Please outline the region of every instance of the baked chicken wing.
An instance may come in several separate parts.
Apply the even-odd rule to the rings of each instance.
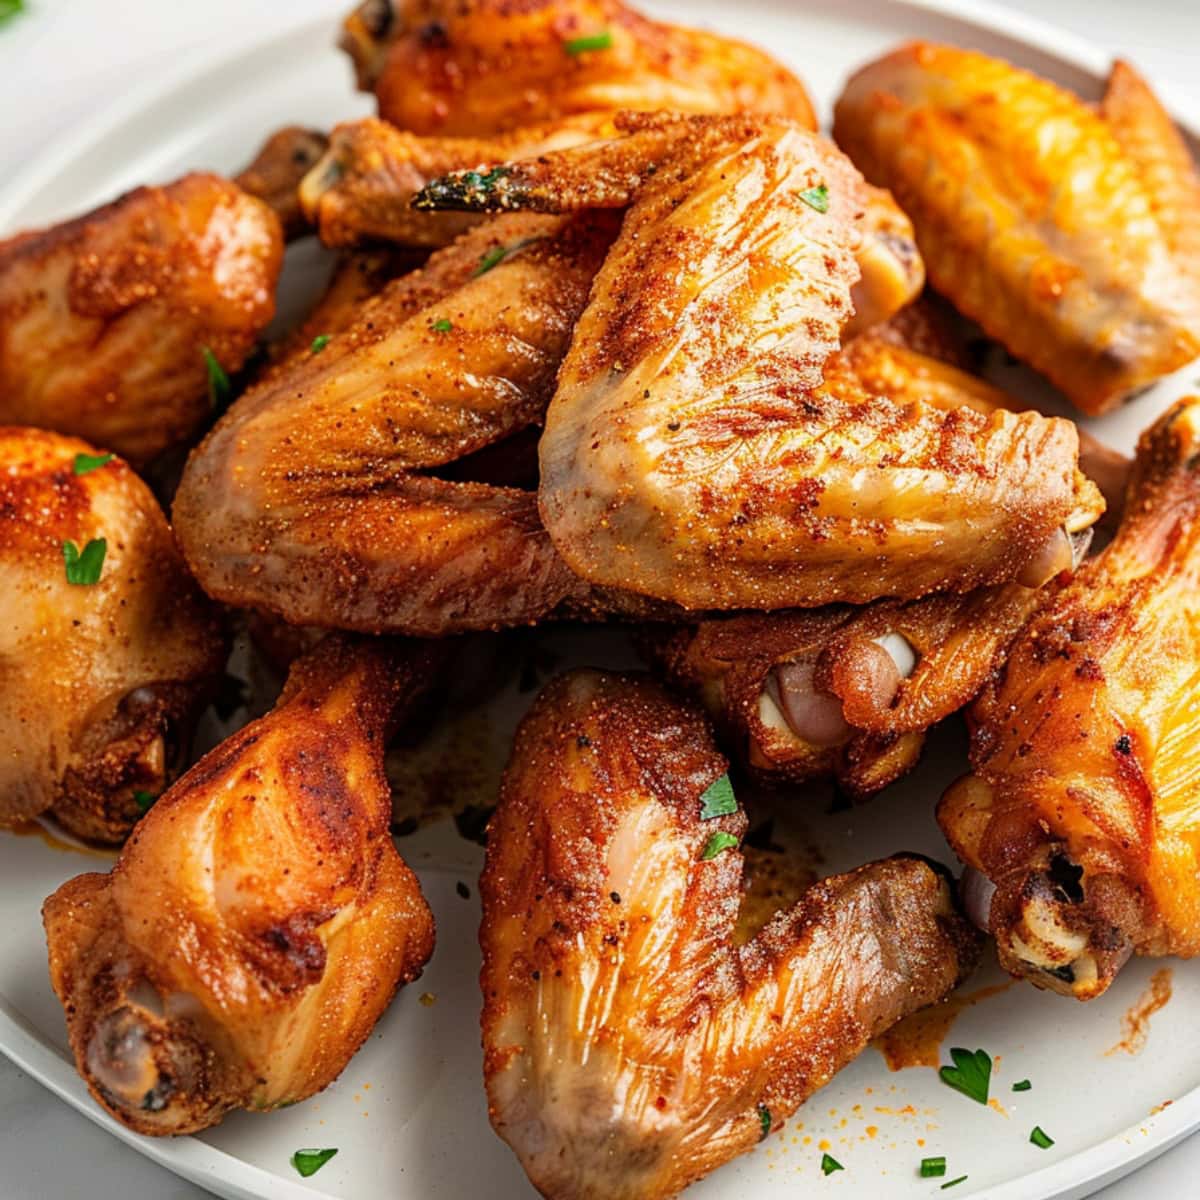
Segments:
[[[422,134],[479,136],[585,113],[621,109],[696,112],[750,111],[783,115],[812,129],[817,126],[812,107],[801,81],[768,55],[733,38],[649,20],[617,0],[534,0],[518,5],[499,0],[366,0],[345,20],[342,44],[354,62],[360,88],[376,93],[380,116],[398,127]]]
[[[920,288],[919,274],[904,289],[890,286],[906,273],[902,254],[879,260],[893,239],[871,238],[864,217],[883,203],[831,144],[790,125],[749,119],[624,116],[624,137],[432,182],[416,199],[419,206],[551,210],[630,205],[619,237],[603,264],[565,357],[540,446],[540,512],[556,548],[575,572],[591,582],[695,608],[777,608],[971,589],[1012,579],[1051,541],[1090,525],[1103,509],[1099,494],[1077,471],[1077,436],[1071,423],[1031,414],[895,403],[865,390],[851,372],[824,373],[855,308],[887,295],[872,317],[884,320]]]
[[[229,373],[240,369],[274,312],[274,291],[283,255],[279,221],[266,204],[216,175],[192,174],[164,187],[144,187],[82,217],[42,231],[21,234],[0,243],[0,422],[48,428],[79,436],[141,464],[195,432],[212,413],[206,351]]]
[[[1113,541],[1060,589],[1030,623],[974,707],[971,759],[974,772],[950,788],[940,804],[939,820],[957,854],[974,872],[969,890],[976,915],[994,933],[1003,966],[1037,984],[1084,999],[1103,993],[1129,954],[1193,956],[1200,952],[1200,882],[1197,748],[1200,736],[1200,400],[1190,399],[1170,410],[1141,439],[1123,520]]]
[[[287,238],[292,239],[308,231],[309,220],[301,204],[299,189],[301,182],[327,151],[329,140],[322,132],[299,126],[288,126],[279,130],[268,138],[251,164],[235,177],[234,181],[243,191],[264,201],[277,214]]]
[[[486,866],[481,879],[484,1072],[491,1120],[542,1194],[555,1200],[646,1200],[670,1196],[752,1146],[897,1019],[946,995],[974,965],[979,942],[957,913],[946,878],[924,860],[900,855],[818,883],[739,947],[732,937],[742,895],[744,815],[735,806],[705,820],[702,795],[726,770],[702,716],[645,678],[579,671],[553,682],[520,727],[488,836]]]
[[[84,874],[63,885],[43,906],[52,983],[63,1005],[77,1066],[96,1100],[123,1124],[145,1135],[179,1134],[212,1126],[233,1109],[267,1110],[306,1098],[331,1083],[365,1039],[399,986],[417,977],[433,948],[433,920],[417,881],[388,837],[392,803],[382,764],[385,737],[398,714],[421,694],[432,668],[431,650],[421,645],[351,644],[333,638],[295,665],[275,710],[218,746],[162,797],[138,827],[110,874]]]
[[[137,820],[147,797],[157,796],[173,776],[189,743],[192,719],[208,699],[225,662],[225,644],[216,613],[192,582],[160,508],[147,487],[125,463],[80,441],[47,431],[0,427],[0,588],[5,614],[0,630],[0,825],[13,826],[48,811],[73,832],[96,841],[119,842]]]
[[[870,181],[889,188],[912,219],[932,284],[1018,357],[1042,371],[1085,413],[1101,413],[1200,353],[1200,181],[1179,133],[1132,68],[1119,63],[1099,113],[1050,82],[976,52],[918,42],[904,46],[862,69],[851,79],[836,106],[834,136]]]

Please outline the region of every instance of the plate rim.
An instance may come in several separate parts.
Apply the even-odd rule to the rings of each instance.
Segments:
[[[36,1031],[4,996],[0,994],[0,1053],[73,1109],[139,1153],[197,1186],[242,1200],[340,1200],[333,1195],[258,1166],[191,1135],[160,1139],[145,1137],[127,1129],[96,1104],[72,1064],[56,1046]],[[226,70],[292,43],[308,44],[323,31],[332,35],[334,24],[326,16],[292,24],[249,39],[232,52],[225,46],[194,47],[180,52],[170,67],[162,67],[118,99],[54,139],[0,189],[0,241],[22,229],[11,228],[14,214],[94,145],[155,106],[155,102],[218,71]],[[1052,1164],[968,1195],[977,1200],[1058,1200],[1084,1196],[1137,1170],[1200,1129],[1200,1087],[1199,1083],[1158,1112]],[[996,0],[882,0],[888,8],[935,15],[1017,41],[1100,80],[1114,59],[1102,46],[1038,16],[1004,6]],[[1154,89],[1175,120],[1193,139],[1200,139],[1200,105],[1155,82]],[[808,0],[766,0],[781,7],[804,9]]]

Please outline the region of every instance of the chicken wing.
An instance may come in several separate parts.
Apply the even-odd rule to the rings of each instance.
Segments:
[[[747,821],[736,805],[706,819],[701,798],[726,770],[703,718],[643,677],[579,671],[551,683],[522,724],[488,833],[486,866],[481,879],[484,1072],[493,1127],[513,1148],[535,1187],[550,1198],[625,1200],[669,1197],[752,1146],[884,1030],[903,1016],[944,996],[974,967],[979,941],[955,910],[948,882],[923,859],[899,856],[821,882],[738,947],[732,937],[741,899],[742,857],[737,845]]]
[[[99,841],[120,842],[140,815],[139,797],[155,797],[169,782],[188,743],[192,718],[208,699],[224,664],[225,646],[217,615],[190,579],[160,508],[144,483],[123,462],[73,438],[26,428],[0,428],[0,575],[6,616],[0,629],[0,825],[13,826],[49,811],[76,834]]]
[[[540,447],[540,511],[555,547],[575,572],[591,582],[697,608],[777,608],[971,589],[1012,579],[1050,542],[1092,523],[1103,508],[1097,492],[1076,470],[1077,436],[1071,423],[1038,415],[895,403],[864,390],[849,371],[824,375],[851,312],[863,215],[878,201],[832,145],[792,126],[743,118],[634,117],[618,118],[626,137],[432,182],[415,200],[420,205],[551,210],[632,205],[597,278],[561,369]],[[873,273],[890,278],[871,255],[865,260]]]
[[[913,221],[932,284],[1018,357],[1047,375],[1080,409],[1091,414],[1103,412],[1200,353],[1200,186],[1185,147],[1152,95],[1125,64],[1119,65],[1101,114],[1046,80],[979,53],[919,42],[902,47],[864,68],[851,79],[836,106],[834,135],[870,181],[890,188]]]
[[[195,432],[211,413],[206,351],[229,373],[240,368],[274,312],[274,290],[283,258],[279,221],[264,203],[215,175],[193,174],[165,187],[140,188],[93,213],[43,231],[22,234],[0,243],[0,422],[49,428],[85,438],[140,464]]]
[[[392,803],[382,764],[385,735],[399,713],[418,698],[432,671],[435,652],[423,645],[351,644],[328,638],[294,668],[276,708],[216,748],[160,799],[135,832],[109,875],[84,874],[63,885],[43,906],[52,982],[65,1010],[76,1064],[96,1100],[119,1121],[145,1135],[177,1134],[207,1128],[235,1108],[263,1111],[306,1098],[328,1085],[345,1067],[401,985],[417,977],[433,948],[433,920],[416,880],[388,837]]]
[[[342,44],[354,62],[360,89],[375,92],[382,119],[419,134],[483,136],[584,113],[622,109],[715,112],[749,111],[782,115],[815,130],[816,118],[802,82],[769,55],[739,41],[711,33],[649,20],[617,0],[531,0],[518,6],[500,0],[366,0],[345,20]]]
[[[264,201],[277,214],[286,237],[290,240],[308,231],[310,223],[301,204],[299,189],[301,182],[327,151],[329,140],[322,132],[299,126],[288,126],[279,130],[268,138],[251,164],[236,176],[234,181],[243,191]]]
[[[240,398],[188,462],[175,503],[176,534],[204,589],[228,603],[261,607],[294,623],[432,635],[532,621],[586,588],[559,559],[538,519],[535,493],[435,478],[428,472],[540,421],[575,320],[585,304],[589,286],[615,231],[615,218],[577,220],[517,214],[478,228],[430,259],[426,269],[393,282],[319,352],[300,356]]]
[[[970,891],[978,916],[995,934],[1002,965],[1036,984],[1085,999],[1103,993],[1129,954],[1200,954],[1200,879],[1196,789],[1200,705],[1200,399],[1176,406],[1142,437],[1122,523],[1113,542],[1055,594],[1025,630],[973,709],[972,774],[951,787],[940,804],[939,820],[957,854],[977,873]]]

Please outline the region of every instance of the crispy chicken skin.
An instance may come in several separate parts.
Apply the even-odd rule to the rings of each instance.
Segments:
[[[614,218],[579,220],[516,214],[478,228],[431,258],[425,269],[394,281],[318,354],[300,354],[238,400],[188,462],[174,507],[178,538],[205,590],[228,603],[262,608],[295,623],[431,635],[533,621],[587,588],[563,564],[540,525],[535,492],[441,479],[427,473],[540,421],[576,319],[615,229]]]
[[[289,241],[309,231],[309,221],[302,207],[299,192],[300,183],[327,151],[329,140],[323,133],[300,126],[287,126],[277,131],[268,138],[251,164],[235,177],[234,181],[243,191],[264,201],[276,214]]]
[[[385,738],[399,711],[419,698],[437,659],[428,646],[351,643],[330,637],[294,667],[276,708],[212,751],[165,795],[138,826],[110,874],[84,874],[63,885],[43,906],[52,982],[65,1010],[76,1064],[97,1102],[128,1127],[148,1135],[180,1134],[212,1126],[233,1109],[267,1110],[306,1098],[327,1086],[345,1067],[401,985],[417,977],[433,948],[433,919],[415,878],[388,837],[391,803],[382,763]]]
[[[274,290],[283,258],[280,224],[267,205],[213,174],[193,174],[165,187],[143,187],[83,217],[41,231],[21,234],[0,243],[0,421],[52,429],[79,436],[141,464],[198,430],[211,411],[204,348],[208,348],[227,372],[239,369],[274,313]]]
[[[713,112],[749,111],[782,115],[813,129],[817,122],[802,82],[767,54],[732,38],[649,20],[616,0],[465,0],[366,0],[345,20],[342,44],[355,63],[359,86],[376,94],[380,118],[419,134],[478,136],[585,113],[620,109]],[[603,46],[589,51],[579,39],[599,36]]]
[[[863,218],[875,200],[853,167],[828,142],[788,125],[743,118],[631,117],[618,118],[628,136],[501,167],[432,182],[417,198],[418,205],[551,209],[631,205],[578,323],[551,402],[540,447],[540,511],[555,546],[574,571],[591,582],[695,608],[777,608],[971,589],[1015,578],[1062,528],[1085,528],[1103,511],[1100,497],[1076,470],[1077,436],[1071,423],[1038,415],[889,401],[864,389],[851,372],[824,372],[853,310],[852,289],[862,272]]]
[[[1196,769],[1200,647],[1200,400],[1190,399],[1173,408],[1142,436],[1123,520],[1113,542],[1056,593],[1026,629],[973,708],[972,774],[951,787],[940,804],[939,821],[956,852],[979,876],[971,884],[976,915],[994,932],[1003,966],[1041,986],[1085,999],[1103,993],[1129,953],[1192,956],[1200,952],[1200,911]]]
[[[5,618],[0,628],[0,825],[13,826],[49,811],[76,834],[99,841],[120,842],[141,813],[134,793],[158,794],[168,784],[188,743],[192,718],[207,699],[225,661],[225,643],[215,611],[195,587],[174,544],[167,522],[146,485],[118,458],[78,476],[72,468],[77,454],[97,454],[89,444],[48,431],[0,427],[0,594],[4,596]],[[100,537],[108,543],[99,580],[93,586],[68,582],[63,547],[68,540],[80,551]]]
[[[732,938],[742,892],[743,860],[737,847],[703,858],[714,833],[739,838],[747,826],[743,812],[701,820],[701,793],[726,770],[703,717],[642,676],[579,671],[552,682],[520,727],[488,836],[486,866],[481,879],[485,1074],[492,1125],[514,1150],[537,1190],[554,1200],[650,1200],[675,1194],[756,1143],[895,1020],[946,995],[975,965],[979,941],[955,909],[947,880],[922,859],[898,856],[822,882],[739,947]]]
[[[1046,80],[979,53],[916,41],[862,68],[849,82],[835,109],[834,137],[873,183],[890,188],[913,221],[932,284],[1018,357],[1044,373],[1085,413],[1100,414],[1200,353],[1200,212],[1195,171],[1181,140],[1147,88],[1125,64],[1119,64],[1100,113]]]

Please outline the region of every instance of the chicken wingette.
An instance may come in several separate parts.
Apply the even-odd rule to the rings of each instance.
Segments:
[[[1193,956],[1200,952],[1200,427],[1200,400],[1190,399],[1169,410],[1141,439],[1123,519],[1114,540],[1053,595],[1020,637],[972,710],[971,774],[952,786],[941,802],[938,819],[957,854],[974,872],[969,890],[977,919],[994,933],[1003,966],[1041,986],[1086,999],[1104,992],[1129,954]]]
[[[418,883],[390,840],[391,796],[383,771],[384,741],[395,720],[418,699],[428,682],[437,653],[425,645],[353,644],[330,637],[294,666],[275,709],[210,752],[159,801],[139,825],[110,874],[83,874],[60,887],[43,906],[52,983],[62,1003],[78,1069],[98,1103],[124,1124],[144,1135],[180,1134],[209,1127],[238,1107],[261,1112],[303,1099],[326,1087],[345,1067],[401,985],[417,977],[433,949],[433,920]]]
[[[1184,142],[1149,90],[1128,65],[1117,63],[1099,112],[1048,81],[981,53],[919,42],[904,46],[862,69],[851,79],[836,106],[834,136],[870,181],[889,188],[913,221],[932,284],[1015,355],[1045,374],[1085,413],[1101,413],[1200,354],[1200,183]]]
[[[742,897],[743,861],[738,844],[747,822],[723,779],[726,766],[699,711],[672,698],[646,677],[577,671],[548,685],[521,726],[488,831],[486,865],[481,880],[484,1073],[492,1125],[516,1153],[535,1188],[552,1200],[650,1200],[671,1196],[760,1141],[880,1033],[908,1013],[942,998],[974,967],[979,939],[955,909],[948,878],[922,858],[897,856],[818,883],[739,946],[733,936]]]
[[[895,279],[904,266],[855,257],[864,245],[863,218],[881,201],[831,143],[790,125],[751,119],[644,116],[618,117],[624,137],[431,182],[415,200],[423,206],[556,211],[629,205],[620,235],[601,268],[564,360],[540,445],[540,512],[556,548],[574,571],[590,582],[696,608],[779,608],[973,589],[1014,579],[1049,543],[1090,526],[1103,508],[1098,492],[1077,470],[1078,437],[1072,424],[1030,413],[893,402],[867,391],[850,371],[825,373],[859,300],[854,284]],[[893,299],[873,315],[882,321],[912,296],[882,287]]]
[[[225,644],[218,616],[190,578],[162,512],[148,488],[124,462],[81,441],[43,430],[0,427],[0,589],[5,617],[0,628],[0,826],[14,826],[48,811],[77,835],[104,842],[121,842],[146,806],[171,782],[188,747],[193,719],[213,693],[225,661]]]

